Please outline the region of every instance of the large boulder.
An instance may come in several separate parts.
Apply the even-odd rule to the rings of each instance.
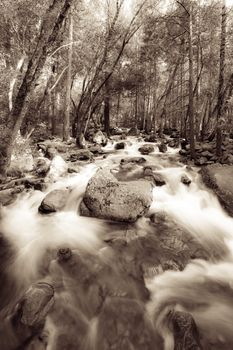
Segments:
[[[154,152],[154,148],[153,145],[149,144],[145,144],[143,145],[140,147],[139,147],[138,151],[143,155],[147,155],[153,152]]]
[[[215,164],[211,165],[205,167],[201,169],[201,173],[204,183],[214,191],[218,197],[221,203],[227,212],[233,217],[233,175],[232,177],[233,171],[233,165],[223,165]]]
[[[93,137],[93,142],[102,146],[105,146],[107,144],[108,140],[105,134],[100,130],[98,131],[97,131]]]
[[[80,208],[82,216],[83,215],[112,220],[130,222],[135,222],[137,218],[147,213],[152,202],[152,185],[150,182],[141,180],[136,181],[124,182],[117,181],[117,179],[113,176],[109,170],[104,169],[100,169],[89,181],[83,201]]]
[[[70,193],[70,190],[66,189],[58,189],[52,191],[47,194],[41,203],[38,209],[40,213],[45,214],[53,213],[54,212],[61,211],[65,206],[67,202],[68,197]]]

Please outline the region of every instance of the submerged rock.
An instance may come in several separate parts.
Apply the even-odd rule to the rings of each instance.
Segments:
[[[141,146],[138,150],[142,155],[147,155],[153,152],[154,152],[154,147],[152,145],[148,144],[145,144]]]
[[[108,171],[104,169],[101,169],[90,179],[80,208],[83,215],[120,221],[132,222],[136,221],[138,217],[142,216],[147,213],[152,202],[152,186],[149,182],[140,180],[138,181],[120,182]]]
[[[68,197],[70,193],[70,190],[66,189],[58,189],[52,191],[47,194],[41,203],[38,209],[40,213],[45,214],[53,213],[54,212],[61,211],[65,206],[67,202]]]
[[[21,310],[20,315],[20,322],[25,325],[32,326],[38,326],[44,321],[47,314],[51,308],[54,302],[54,291],[51,285],[41,282],[31,287],[24,295],[19,307],[18,312]]]
[[[203,350],[200,340],[200,336],[195,322],[192,316],[185,312],[175,311],[169,312],[169,320],[173,330],[174,340],[174,350]]]
[[[215,192],[219,199],[219,200],[227,212],[233,217],[233,175],[232,177],[233,171],[233,165],[215,165],[209,165],[201,169],[201,173],[204,183]]]
[[[119,298],[108,298],[105,302],[99,317],[99,322],[97,332],[97,350],[108,350],[112,349],[121,350],[139,350],[143,349],[148,350],[154,350],[156,345],[156,349],[162,349],[158,345],[157,340],[155,340],[155,334],[149,321],[146,316],[144,306],[136,300],[117,297]]]

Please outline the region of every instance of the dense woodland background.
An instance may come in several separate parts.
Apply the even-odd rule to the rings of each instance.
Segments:
[[[171,129],[190,142],[191,157],[195,159],[195,141],[216,140],[216,156],[221,157],[223,139],[231,135],[232,129],[233,90],[232,51],[232,30],[233,12],[223,1],[205,0],[158,1],[154,0],[92,0],[52,0],[48,1],[22,0],[12,1],[0,0],[0,34],[1,38],[0,65],[1,73],[0,96],[1,103],[0,122],[0,173],[4,176],[10,161],[15,140],[19,132],[25,137],[39,138],[54,136],[59,136],[66,142],[71,136],[76,138],[77,147],[85,147],[85,141],[97,130],[101,129],[108,135],[117,131],[117,127],[133,128],[135,135],[140,131],[161,134]]]

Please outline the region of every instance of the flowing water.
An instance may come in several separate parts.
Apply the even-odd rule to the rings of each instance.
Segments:
[[[132,137],[124,150],[114,151],[114,143],[107,145],[103,150],[109,154],[106,158],[98,157],[94,163],[84,165],[79,173],[62,178],[49,185],[45,193],[33,191],[23,195],[12,205],[1,210],[1,244],[0,261],[1,267],[0,320],[3,324],[21,297],[32,284],[41,281],[51,284],[55,291],[55,305],[46,318],[46,349],[155,349],[174,350],[174,341],[171,330],[164,320],[171,310],[180,310],[189,312],[193,316],[201,335],[204,349],[233,349],[233,219],[228,216],[221,207],[215,195],[204,186],[196,169],[190,169],[179,162],[178,150],[168,148],[167,154],[160,154],[155,143],[155,152],[146,157],[146,164],[131,164],[124,167],[120,161],[127,157],[141,156],[137,149],[143,144]],[[98,219],[81,217],[78,209],[89,180],[95,173],[99,167],[110,169],[120,180],[129,181],[139,178],[144,165],[149,165],[165,178],[166,185],[154,187],[152,204],[147,218],[139,219],[137,223],[129,226]],[[138,261],[143,262],[150,247],[145,250],[141,244],[149,237],[156,246],[150,261],[152,267],[158,263],[155,256],[159,254],[159,224],[152,224],[149,218],[152,214],[171,219],[182,230],[188,232],[190,236],[207,254],[208,258],[196,255],[184,266],[175,270],[156,268],[151,273],[140,275]],[[45,216],[38,213],[38,208],[46,193],[60,188],[70,188],[71,192],[64,211]],[[70,248],[73,253],[72,257],[67,263],[57,257],[57,252],[63,248]],[[124,331],[128,326],[133,346],[123,342],[119,348],[116,338],[126,337]],[[7,333],[0,333],[0,343],[4,344],[3,350],[14,349],[14,345],[10,345]],[[119,321],[123,330],[117,330],[116,334],[112,334],[111,322],[115,318]],[[145,345],[137,336],[147,327],[150,331]],[[185,173],[193,182],[186,187],[180,180]],[[130,248],[126,248],[118,237],[123,237]],[[26,349],[43,349],[37,344]],[[143,319],[134,323],[139,314],[143,314]],[[175,252],[176,257],[175,262],[179,261],[179,252]]]

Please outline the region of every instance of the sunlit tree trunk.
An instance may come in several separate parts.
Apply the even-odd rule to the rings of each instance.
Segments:
[[[73,24],[72,11],[70,8],[69,19],[69,42],[70,44],[68,48],[68,65],[67,76],[66,97],[65,110],[63,128],[63,140],[66,141],[69,139],[70,135],[70,120],[71,100],[71,94],[72,74],[72,66],[73,46],[72,44],[73,40]]]
[[[225,63],[225,59],[226,37],[226,16],[227,18],[225,0],[223,0],[222,3],[222,11],[221,32],[220,53],[220,57],[219,78],[218,95],[217,114],[217,118],[216,139],[216,152],[217,156],[221,156],[222,152],[222,136],[221,123],[221,119],[223,115],[224,89],[224,81]]]
[[[193,5],[190,5],[189,14],[189,31],[188,35],[189,47],[189,130],[190,146],[190,150],[192,159],[195,159],[195,147],[194,128],[194,102],[193,81],[193,48],[192,44],[193,36],[192,13],[193,11],[192,6]]]

